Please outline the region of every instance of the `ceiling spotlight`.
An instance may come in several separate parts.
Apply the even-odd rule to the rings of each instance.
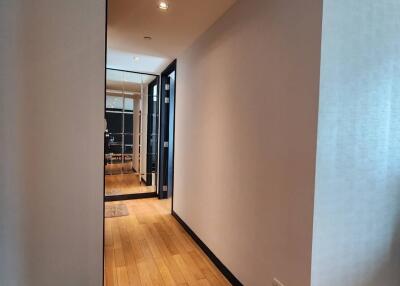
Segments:
[[[165,1],[160,1],[158,6],[159,8],[159,9],[163,10],[167,10],[168,8],[168,3]]]

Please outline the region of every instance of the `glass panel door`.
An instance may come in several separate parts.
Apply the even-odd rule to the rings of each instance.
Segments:
[[[139,194],[156,194],[156,186],[158,130],[158,77],[153,75],[146,75],[138,73],[107,69],[106,109],[105,116],[106,121],[105,142],[105,179],[106,199],[121,199],[121,195],[127,199],[132,198]]]

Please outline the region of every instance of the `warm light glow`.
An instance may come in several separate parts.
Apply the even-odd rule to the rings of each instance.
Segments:
[[[160,1],[159,4],[159,9],[166,10],[168,9],[168,3],[165,1]]]

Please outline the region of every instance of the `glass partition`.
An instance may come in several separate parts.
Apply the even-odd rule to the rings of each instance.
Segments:
[[[106,97],[106,106],[105,117],[106,121],[105,140],[105,197],[113,197],[147,193],[156,193],[158,135],[158,101],[158,76],[108,69],[107,70]]]

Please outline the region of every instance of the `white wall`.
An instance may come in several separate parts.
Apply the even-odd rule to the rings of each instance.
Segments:
[[[145,180],[146,180],[147,156],[147,148],[148,116],[148,86],[146,83],[143,87],[143,92],[141,101],[142,119],[142,126],[141,147],[141,153],[140,157],[141,159],[140,163],[141,167],[140,168],[143,175],[139,176]]]
[[[396,0],[324,0],[323,39],[317,164],[313,257],[312,286],[329,286],[345,285],[358,286],[399,286],[400,276],[400,82],[400,2]]]
[[[134,99],[133,118],[133,168],[134,168],[136,172],[140,172],[140,163],[139,158],[140,160],[140,155],[139,150],[140,150],[139,146],[140,138],[140,116],[141,104],[141,100],[140,98],[136,98]]]
[[[102,280],[102,209],[103,182],[104,82],[104,51],[105,1],[89,0],[85,1],[41,0],[30,1],[16,0],[0,0],[0,135],[1,156],[0,161],[0,286],[45,286],[49,285],[66,286],[99,286]]]
[[[259,286],[269,285],[273,277],[277,277],[287,285],[310,286],[313,205],[319,80],[322,3],[318,0],[249,0],[240,1],[190,48],[178,59],[177,82],[174,211],[184,220],[239,279],[244,285]]]

